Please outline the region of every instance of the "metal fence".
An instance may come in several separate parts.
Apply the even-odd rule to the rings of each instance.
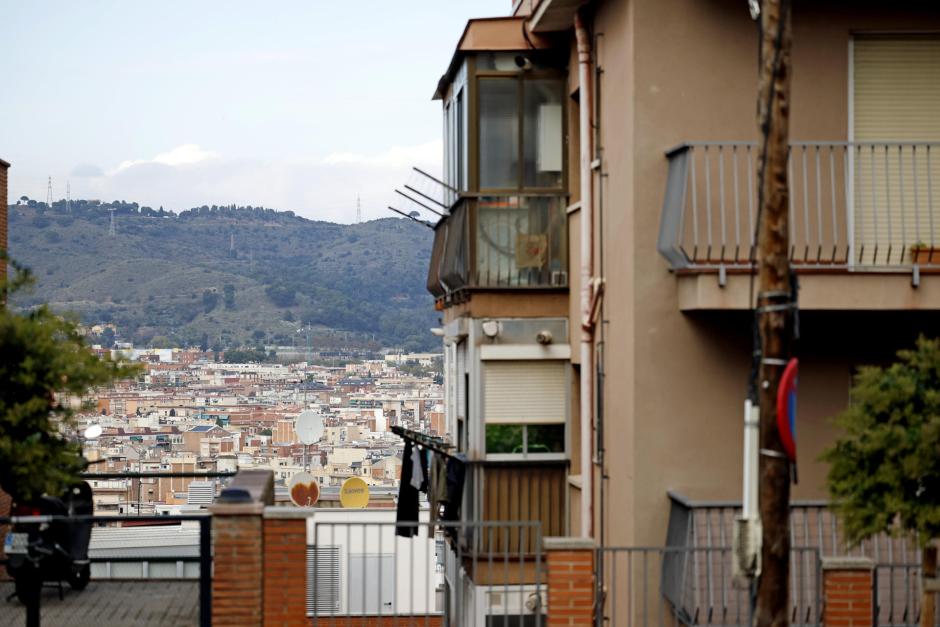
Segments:
[[[940,265],[940,154],[940,142],[795,142],[790,145],[788,165],[791,262],[809,268],[899,269]],[[669,166],[658,247],[674,269],[693,269],[751,267],[754,251],[758,204],[756,143],[697,142],[684,144],[668,152]]]
[[[913,627],[920,624],[921,586],[921,566],[917,564],[886,564],[878,563],[875,569],[874,593],[875,611],[875,624],[884,627]],[[940,617],[936,624],[940,625]]]
[[[198,550],[181,553],[136,551],[130,546],[116,547],[97,552],[89,550],[88,562],[92,577],[86,588],[71,590],[63,572],[62,580],[45,578],[39,599],[42,624],[53,625],[79,624],[122,625],[140,621],[150,624],[211,624],[211,578],[212,574],[211,519],[210,515],[142,516],[59,516],[39,515],[0,517],[0,525],[37,525],[43,526],[91,524],[92,547],[96,533],[130,525],[127,529],[146,530],[148,523],[157,523],[159,527],[193,525],[198,526]],[[0,624],[26,624],[27,610],[17,597],[14,581],[0,582],[4,603],[0,608]],[[168,565],[175,572],[183,571],[180,577],[152,572]],[[189,563],[197,566],[196,581],[192,580],[193,571],[185,573]],[[31,549],[29,554],[35,558],[39,553]]]
[[[598,611],[596,621],[598,627],[686,625],[745,626],[751,624],[751,590],[733,581],[732,570],[733,550],[728,547],[605,547],[598,550]],[[790,568],[792,576],[789,624],[807,626],[821,625],[822,609],[820,562],[818,552],[812,548],[797,547],[791,550]]]
[[[878,534],[854,546],[846,543],[843,524],[825,501],[794,501],[790,509],[790,546],[806,547],[817,552],[819,556],[869,557],[876,565],[876,598],[877,604],[876,623],[892,627],[917,624],[919,619],[920,584],[919,579],[921,554],[916,537],[910,536],[893,537],[886,534]],[[675,493],[670,493],[671,509],[667,539],[670,545],[730,547],[735,518],[740,515],[740,502],[692,502]],[[797,588],[797,571],[791,569],[791,588]]]
[[[541,527],[539,522],[421,522],[417,523],[322,521],[315,518],[308,553],[308,582],[307,609],[314,625],[333,625],[352,617],[359,621],[387,618],[403,625],[478,627],[546,624],[544,609],[546,569],[541,550]],[[410,537],[401,537],[398,532],[416,534]],[[487,540],[480,544],[474,538]]]

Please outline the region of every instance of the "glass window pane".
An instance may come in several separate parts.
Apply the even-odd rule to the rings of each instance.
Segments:
[[[558,80],[528,80],[523,82],[524,88],[524,133],[525,187],[562,187],[563,156],[563,83]]]
[[[552,425],[528,425],[527,442],[527,453],[563,453],[565,450],[565,425],[561,424],[554,424]]]
[[[476,210],[476,282],[481,286],[531,287],[567,285],[567,221],[562,199],[558,197],[535,197],[490,196],[479,199]]]
[[[523,425],[490,424],[486,426],[486,453],[523,453]]]
[[[479,79],[479,155],[480,187],[492,189],[518,188],[519,167],[518,104],[517,81],[513,79]]]

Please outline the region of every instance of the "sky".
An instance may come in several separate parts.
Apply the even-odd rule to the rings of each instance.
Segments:
[[[46,199],[48,177],[52,177],[54,199],[64,198],[69,184],[72,198],[120,200],[179,211],[197,205],[232,204],[272,207],[312,218],[346,223],[355,221],[358,194],[364,219],[392,216],[385,206],[405,208],[393,189],[410,180],[412,165],[436,174],[441,171],[441,104],[430,99],[468,18],[509,14],[512,0],[279,0],[261,3],[238,0],[62,1],[0,0],[0,40],[5,43],[0,65],[5,90],[0,107],[0,158],[10,162],[10,198]]]

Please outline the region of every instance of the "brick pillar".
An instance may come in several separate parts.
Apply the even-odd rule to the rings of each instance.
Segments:
[[[546,554],[548,584],[547,607],[549,627],[591,627],[594,623],[593,609],[595,598],[595,546],[593,541],[580,538],[560,537],[556,538],[545,538],[543,544]]]
[[[307,542],[306,523],[310,510],[284,507],[267,507],[264,512],[264,552],[263,563],[264,571],[263,596],[264,626],[307,626],[310,621],[306,616],[306,548]]]
[[[212,624],[261,627],[263,618],[263,595],[262,586],[264,574],[263,564],[264,544],[262,517],[265,506],[273,503],[273,472],[264,470],[244,470],[239,472],[210,509],[212,516],[213,563],[212,584]]]
[[[870,558],[854,557],[824,557],[822,561],[824,608],[823,627],[872,627],[874,623],[873,585],[874,581],[874,563]]]

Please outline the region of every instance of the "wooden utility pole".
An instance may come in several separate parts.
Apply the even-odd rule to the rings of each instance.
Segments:
[[[755,621],[756,627],[784,627],[788,624],[789,522],[789,504],[791,469],[777,428],[776,401],[780,379],[790,355],[793,309],[789,262],[788,185],[787,173],[790,99],[791,47],[790,0],[762,0],[760,7],[761,32],[758,113],[760,140],[758,148],[758,182],[760,215],[757,254],[759,289],[757,300],[757,313],[761,345],[761,361],[758,380],[760,415],[759,501],[762,527],[761,572],[758,583]]]

